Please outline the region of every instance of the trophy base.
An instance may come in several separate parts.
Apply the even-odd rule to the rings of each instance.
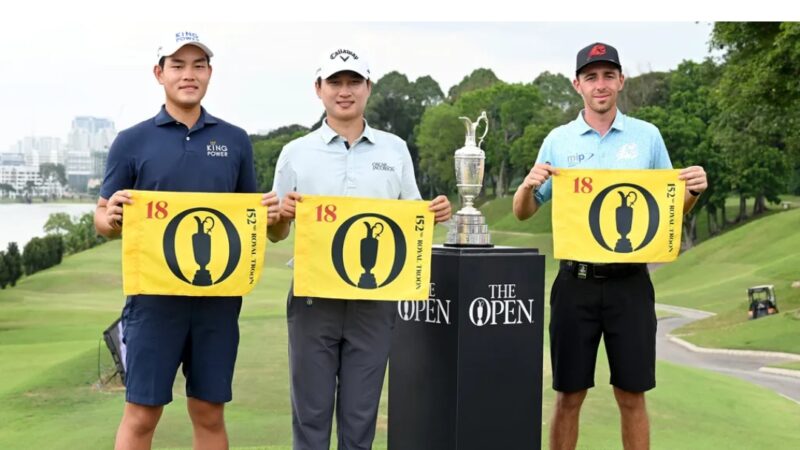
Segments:
[[[485,217],[481,215],[463,215],[457,213],[454,217],[454,223],[448,232],[447,238],[444,245],[450,247],[492,247],[488,226],[485,223]]]
[[[363,273],[360,277],[358,284],[359,289],[360,288],[373,289],[377,288],[376,280],[374,275],[369,273]]]
[[[213,284],[211,279],[210,272],[206,270],[201,269],[196,272],[193,279],[192,284],[196,286],[209,286]]]
[[[618,240],[615,246],[614,251],[618,253],[629,253],[633,252],[632,244],[630,240],[626,238]]]

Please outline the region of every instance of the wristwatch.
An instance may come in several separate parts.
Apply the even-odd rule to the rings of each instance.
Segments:
[[[693,190],[689,190],[689,192],[692,196],[697,197],[701,195],[701,192],[698,192]]]

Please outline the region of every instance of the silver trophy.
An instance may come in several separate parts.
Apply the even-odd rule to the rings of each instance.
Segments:
[[[453,217],[453,222],[447,236],[445,245],[452,246],[464,246],[487,247],[491,246],[489,231],[485,222],[485,218],[472,204],[481,191],[484,173],[485,161],[485,152],[479,148],[488,131],[488,120],[485,110],[474,123],[468,117],[460,117],[464,122],[467,132],[464,146],[455,152],[455,172],[458,191],[462,200],[463,206]],[[482,119],[485,125],[483,134],[476,144],[476,131]]]

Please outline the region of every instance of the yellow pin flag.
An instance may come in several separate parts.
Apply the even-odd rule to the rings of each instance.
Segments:
[[[357,300],[423,300],[428,298],[434,219],[433,213],[428,210],[428,201],[392,200],[304,195],[297,206],[295,224],[294,295],[302,296]]]
[[[129,190],[134,205],[124,205],[124,224],[122,236],[123,292],[127,295],[143,294],[199,296],[241,296],[248,293],[257,283],[261,273],[266,242],[267,208],[260,205],[261,194],[224,193],[195,193]]]
[[[668,262],[676,259],[680,251],[682,228],[685,181],[678,179],[679,170],[581,170],[559,169],[559,174],[553,176],[552,221],[555,258],[600,263]]]

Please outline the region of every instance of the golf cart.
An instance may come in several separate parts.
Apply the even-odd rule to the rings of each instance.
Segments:
[[[761,317],[778,313],[777,303],[774,291],[774,285],[762,285],[748,288],[749,307],[748,314],[749,319],[756,319]]]

